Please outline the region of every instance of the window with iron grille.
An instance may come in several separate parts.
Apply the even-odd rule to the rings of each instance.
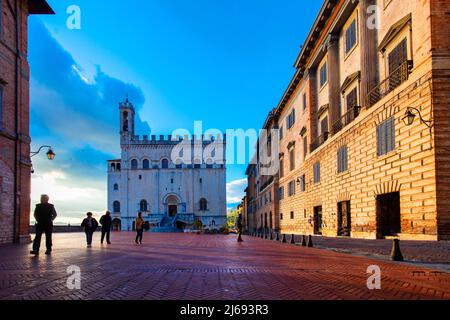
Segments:
[[[316,184],[320,183],[321,178],[320,175],[320,162],[318,162],[314,164],[313,169],[314,183]]]
[[[392,116],[377,126],[377,155],[380,156],[387,154],[395,149],[395,118]]]
[[[295,181],[291,181],[290,183],[289,181],[288,188],[288,193],[289,197],[293,196],[295,193]]]
[[[337,153],[338,173],[346,172],[348,169],[348,151],[347,146],[343,146],[338,149]]]
[[[305,192],[306,190],[306,176],[304,173],[300,178],[300,190],[301,192]]]
[[[320,87],[323,87],[327,81],[327,63],[325,62],[323,66],[320,69]]]
[[[357,36],[356,32],[357,28],[356,27],[356,19],[354,19],[348,28],[345,33],[345,37],[346,45],[345,44],[346,51],[345,51],[347,55],[350,51],[351,51],[356,44],[357,40]]]

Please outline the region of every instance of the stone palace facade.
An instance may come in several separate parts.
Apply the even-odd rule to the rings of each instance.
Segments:
[[[126,231],[134,230],[134,221],[139,211],[143,213],[144,220],[149,222],[151,231],[160,232],[177,232],[198,227],[200,222],[204,229],[219,230],[226,222],[226,180],[225,157],[225,137],[220,136],[198,137],[147,136],[139,137],[134,134],[134,121],[135,111],[133,105],[127,100],[120,104],[120,121],[121,159],[108,161],[108,207],[113,217],[114,229]]]
[[[261,175],[261,163],[251,164],[247,169],[248,185],[244,206],[247,232],[272,230],[287,234],[309,234],[373,239],[394,237],[416,240],[450,240],[450,50],[448,2],[436,0],[325,0],[295,63],[295,73],[278,105],[268,115],[263,129],[279,129],[280,172],[272,176]]]

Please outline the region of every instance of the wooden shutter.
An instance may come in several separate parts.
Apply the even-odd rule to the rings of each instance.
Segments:
[[[381,124],[377,126],[377,155],[380,156],[383,154],[383,137],[382,133],[383,129],[383,124]]]
[[[395,149],[395,127],[394,118],[392,117],[386,121],[386,153],[387,153]]]
[[[321,122],[321,133],[324,134],[326,132],[328,132],[328,117],[325,117]]]
[[[388,58],[389,68],[389,74],[391,75],[400,65],[406,61],[407,61],[407,38],[404,38],[389,54]]]
[[[350,111],[351,108],[357,106],[357,90],[355,87],[346,97],[347,111]]]
[[[343,150],[343,154],[344,166],[344,171],[347,171],[348,169],[348,149],[346,145]]]
[[[303,153],[305,159],[307,155],[307,137],[306,135],[303,139]]]

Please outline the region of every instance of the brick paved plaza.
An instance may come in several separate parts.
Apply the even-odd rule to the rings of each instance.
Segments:
[[[450,299],[450,274],[403,263],[397,263],[314,248],[308,248],[245,236],[244,243],[238,244],[235,236],[182,234],[144,234],[144,245],[138,246],[133,243],[134,233],[113,233],[111,246],[102,246],[98,243],[99,233],[94,236],[95,243],[92,249],[85,249],[84,234],[55,234],[54,239],[54,253],[49,257],[42,254],[35,258],[27,254],[31,246],[0,246],[0,299],[163,299],[213,300],[231,299],[260,300],[341,299]],[[382,273],[381,290],[369,291],[366,285],[368,275],[366,271],[369,265],[379,265]],[[82,277],[80,290],[69,290],[66,285],[68,276],[67,269],[71,264],[81,267]]]

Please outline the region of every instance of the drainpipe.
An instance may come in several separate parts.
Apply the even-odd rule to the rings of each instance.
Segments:
[[[13,242],[18,244],[20,237],[18,233],[20,229],[20,202],[18,190],[20,185],[19,180],[19,158],[18,154],[19,150],[19,141],[20,137],[19,126],[19,60],[20,56],[19,43],[19,20],[18,0],[15,0],[15,35],[16,56],[15,59],[15,127],[15,136],[14,159],[14,201]]]

